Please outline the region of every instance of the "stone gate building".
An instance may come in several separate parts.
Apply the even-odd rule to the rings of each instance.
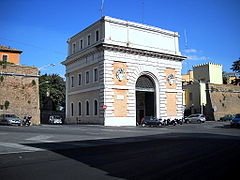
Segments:
[[[68,41],[68,57],[61,63],[66,66],[66,123],[93,123],[102,124],[108,126],[135,126],[140,119],[145,116],[154,116],[158,118],[177,118],[182,117],[183,112],[182,103],[182,86],[181,77],[182,61],[186,58],[179,52],[178,33],[142,24],[117,19],[109,17],[104,17],[72,37]]]

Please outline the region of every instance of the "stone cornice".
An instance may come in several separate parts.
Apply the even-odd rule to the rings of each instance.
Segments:
[[[104,50],[108,50],[122,52],[126,53],[139,55],[152,57],[156,57],[164,59],[180,61],[182,61],[187,58],[184,56],[172,54],[165,53],[153,51],[139,49],[127,47],[115,45],[109,44],[104,43],[102,46],[103,46]]]
[[[82,52],[80,52],[68,57],[67,58],[66,60],[61,63],[64,65],[68,65],[78,61],[79,58],[82,58],[90,55],[102,50],[108,50],[113,51],[122,52],[130,54],[141,55],[143,56],[154,57],[170,60],[178,61],[182,61],[187,58],[184,56],[172,54],[165,53],[153,51],[139,49],[121,46],[110,44],[104,43],[102,43],[95,46]]]
[[[96,46],[89,48],[86,49],[82,51],[78,52],[75,54],[67,57],[65,61],[64,59],[63,63],[62,61],[61,64],[66,65],[66,66],[71,64],[77,61],[81,58],[83,58],[93,54],[102,50],[103,50],[103,46],[102,48],[101,44],[97,44]]]

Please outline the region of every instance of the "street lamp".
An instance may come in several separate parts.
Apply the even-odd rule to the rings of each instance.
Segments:
[[[56,65],[54,64],[47,64],[49,65],[45,65],[39,68],[38,67],[39,74],[40,76],[40,71],[47,68],[48,67],[52,66],[52,67]]]
[[[39,83],[39,87],[41,85],[50,83],[50,81],[46,81]]]
[[[40,83],[39,82],[39,87],[44,84],[49,84],[51,82],[49,81],[45,81]],[[50,95],[50,91],[48,87],[47,89],[46,96],[49,97]]]

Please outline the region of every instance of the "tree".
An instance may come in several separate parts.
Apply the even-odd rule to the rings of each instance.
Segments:
[[[233,62],[231,69],[232,70],[238,73],[240,73],[240,57],[239,59]]]
[[[65,83],[64,79],[57,74],[53,74],[49,75],[47,74],[43,74],[45,75],[41,75],[39,79],[39,83],[40,101],[40,108],[42,109],[49,98],[50,99],[53,101],[54,107],[53,105],[53,110],[61,110],[61,107],[65,108]]]

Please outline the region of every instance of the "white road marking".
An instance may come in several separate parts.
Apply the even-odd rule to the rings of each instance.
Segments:
[[[48,139],[54,136],[50,135],[37,135],[39,136],[35,136],[27,139],[25,140],[31,141],[46,142],[54,142],[49,140]]]
[[[19,152],[30,152],[36,151],[40,151],[43,149],[27,146],[28,145],[23,145],[15,143],[12,143],[0,142],[0,146],[6,147],[8,148],[12,148],[20,150],[24,150]],[[7,154],[17,152],[16,151],[15,149],[13,152],[12,151],[8,152],[0,152],[0,154]],[[17,151],[18,152],[20,151]]]

